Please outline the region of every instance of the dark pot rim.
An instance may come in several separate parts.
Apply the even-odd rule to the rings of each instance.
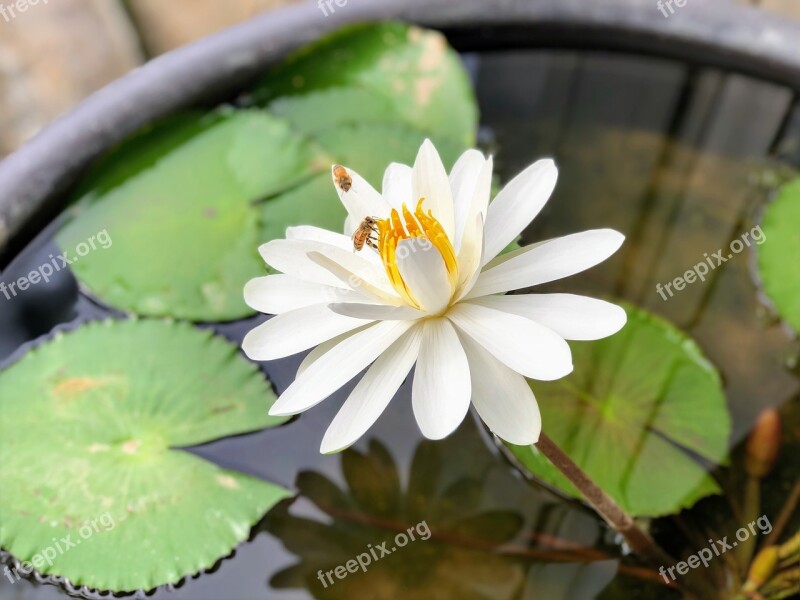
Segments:
[[[728,0],[693,0],[666,19],[654,0],[493,0],[343,0],[347,3],[326,18],[314,0],[265,14],[158,57],[89,96],[67,114],[54,122],[0,163],[0,267],[5,267],[12,257],[64,208],[67,197],[63,192],[81,175],[94,159],[143,126],[189,106],[222,100],[251,82],[288,53],[345,24],[394,19],[440,29],[460,51],[536,48],[559,48],[605,50],[653,55],[737,72],[800,90],[800,24],[751,7],[730,4]]]

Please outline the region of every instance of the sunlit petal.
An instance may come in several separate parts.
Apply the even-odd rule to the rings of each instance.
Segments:
[[[521,316],[534,321],[550,329],[567,340],[597,340],[610,336],[622,329],[627,320],[626,311],[620,307],[605,301],[584,296],[569,294],[521,294],[519,295],[488,296],[475,299],[469,302]]]
[[[270,415],[286,416],[302,412],[321,402],[340,388],[374,361],[401,336],[412,327],[413,322],[395,321],[381,321],[352,336],[346,338],[308,366],[305,370],[284,392],[270,409]],[[337,317],[343,319],[347,319],[328,311]]]
[[[370,428],[382,413],[406,378],[418,357],[422,327],[415,327],[408,331],[393,344],[376,360],[356,386],[328,428],[321,444],[321,453],[338,452],[350,446]]]
[[[567,375],[573,370],[571,352],[565,340],[550,330],[528,319],[515,315],[469,303],[460,303],[448,312],[447,316],[458,328],[473,339],[499,360],[510,368],[527,377],[540,380],[557,380]]]
[[[471,387],[468,362],[460,341],[451,323],[445,319],[432,319],[425,322],[416,370],[412,388],[412,403],[415,416],[421,431],[428,439],[440,439],[452,433],[463,420],[469,408],[471,393]]]
[[[469,364],[472,386],[472,402],[480,417],[493,432],[502,439],[510,443],[520,445],[529,445],[537,442],[541,431],[541,417],[537,402],[531,389],[524,377],[502,363],[480,345],[467,336],[461,336]]]
[[[486,221],[486,244],[484,264],[490,261],[519,236],[522,231],[535,218],[547,201],[555,188],[558,172],[554,162],[548,158],[533,164],[508,183],[489,206]]]
[[[417,156],[413,171],[413,185],[414,203],[424,197],[426,207],[431,211],[442,226],[452,242],[455,236],[454,213],[453,198],[447,173],[439,155],[430,140],[425,140]]]
[[[617,251],[624,240],[624,235],[610,229],[587,231],[558,238],[530,247],[526,247],[516,253],[514,257],[482,272],[475,285],[467,297],[472,298],[525,288],[560,279],[581,272],[602,262]]]

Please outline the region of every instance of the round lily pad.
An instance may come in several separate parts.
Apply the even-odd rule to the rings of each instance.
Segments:
[[[256,251],[261,242],[259,211],[253,209],[250,202],[276,194],[329,168],[330,160],[315,146],[291,130],[288,124],[260,110],[181,117],[134,139],[107,159],[83,187],[84,194],[72,210],[73,217],[56,238],[60,245],[75,262],[71,266],[85,288],[102,301],[119,309],[146,316],[168,316],[199,321],[225,321],[246,317],[254,312],[243,301],[241,291],[248,280],[263,273],[263,264]],[[82,246],[95,248],[83,256],[78,256]]]
[[[302,95],[282,96],[271,102],[267,107],[270,113],[287,120],[296,129],[310,136],[314,136],[327,130],[335,129],[343,125],[401,122],[390,99],[376,92],[358,87],[334,87],[309,92]]]
[[[469,80],[457,54],[448,46],[441,33],[399,23],[363,24],[347,27],[294,54],[258,85],[254,93],[255,100],[265,105],[280,97],[302,96],[311,92],[341,87],[361,89],[380,96],[383,100],[381,108],[388,102],[398,119],[425,132],[439,134],[465,146],[473,145],[477,121],[477,110]],[[362,112],[361,104],[351,104],[348,111],[357,118]],[[366,115],[368,119],[379,109],[370,108]]]
[[[465,70],[440,34],[400,24],[348,27],[286,61],[257,86],[254,96],[267,109],[223,110],[211,114],[189,113],[155,125],[106,157],[80,186],[71,217],[57,238],[84,290],[111,307],[139,315],[209,322],[237,320],[255,312],[243,302],[241,291],[247,281],[265,272],[256,248],[272,239],[283,237],[287,226],[309,224],[340,231],[346,214],[329,179],[332,163],[348,164],[379,188],[385,167],[392,162],[412,162],[422,141],[428,136],[437,144],[446,164],[452,164],[463,149],[474,144],[477,109]]]
[[[381,189],[384,172],[391,162],[413,164],[424,136],[414,129],[402,123],[377,123],[373,124],[361,124],[343,125],[334,129],[321,132],[316,139],[324,147],[336,151],[340,163],[351,166],[377,189]],[[453,165],[464,148],[446,137],[433,140],[444,164],[448,167]]]
[[[797,263],[800,258],[800,178],[784,186],[774,201],[767,206],[761,224],[763,233],[764,243],[758,247],[758,267],[765,292],[772,301],[781,317],[798,332],[800,332],[800,270]]]
[[[543,429],[563,450],[627,511],[635,515],[654,516],[674,513],[691,506],[699,499],[722,491],[706,469],[726,460],[731,421],[719,374],[694,342],[667,322],[644,311],[628,306],[628,324],[621,332],[603,341],[571,344],[575,368],[573,374],[557,382],[531,382],[542,413]],[[575,497],[581,495],[535,447],[509,446],[522,465],[535,475]]]
[[[359,164],[358,172],[379,189],[386,166],[393,161],[412,164],[419,149],[420,133],[401,123],[375,123],[371,124],[344,124],[319,132],[316,139],[320,145],[337,152],[337,161],[349,165]],[[342,231],[347,214],[332,183],[330,174],[326,172],[260,204],[261,210],[261,239],[266,240],[282,238],[288,226],[303,225],[312,225],[335,231]],[[460,153],[460,147],[449,143],[438,144],[437,148],[446,164],[453,164]]]
[[[280,424],[284,419],[267,416],[275,396],[259,370],[239,356],[236,348],[212,333],[169,321],[95,321],[37,347],[0,374],[0,546],[44,574],[65,577],[75,585],[120,592],[155,588],[209,568],[247,538],[252,526],[276,503],[291,494],[286,489],[253,477],[219,467],[178,448]]]

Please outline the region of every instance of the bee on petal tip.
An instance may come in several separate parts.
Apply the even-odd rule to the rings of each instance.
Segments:
[[[344,192],[348,192],[352,186],[352,178],[343,166],[338,164],[333,166],[333,176],[337,186]]]
[[[366,216],[356,229],[352,237],[354,249],[355,252],[362,250],[365,244],[370,247],[377,250],[376,236],[379,232],[377,227],[378,217]]]

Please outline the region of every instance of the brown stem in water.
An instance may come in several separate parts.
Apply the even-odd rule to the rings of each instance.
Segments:
[[[780,537],[790,520],[800,501],[800,482],[794,484],[794,486],[773,525],[773,529],[764,542],[763,547],[767,547],[776,543]]]
[[[601,517],[614,529],[623,536],[632,550],[636,553],[649,561],[654,566],[668,566],[674,564],[675,560],[658,547],[649,535],[643,531],[627,513],[607,494],[565,453],[547,436],[543,432],[536,446],[582,494],[584,498]]]

